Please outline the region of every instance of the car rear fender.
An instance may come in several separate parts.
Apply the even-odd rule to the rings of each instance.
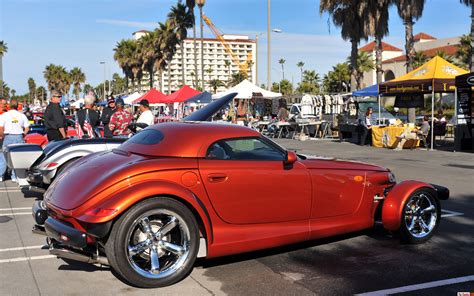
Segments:
[[[205,232],[202,234],[206,236],[208,243],[212,242],[212,226],[209,213],[206,209],[204,204],[198,196],[191,191],[175,183],[164,181],[148,180],[134,185],[126,187],[126,189],[119,192],[94,204],[86,203],[85,207],[80,207],[72,213],[80,221],[88,223],[102,223],[110,221],[118,217],[134,205],[145,199],[163,196],[170,197],[182,202],[193,212]]]
[[[384,227],[388,230],[394,231],[398,230],[400,226],[403,208],[407,200],[413,192],[419,189],[424,188],[432,191],[435,197],[437,198],[437,193],[433,185],[423,182],[410,180],[408,181],[404,181],[394,186],[389,192],[384,201],[382,212],[382,222]]]

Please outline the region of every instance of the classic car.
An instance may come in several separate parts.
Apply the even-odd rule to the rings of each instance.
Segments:
[[[44,200],[35,204],[34,213],[37,223],[44,225],[51,255],[85,262],[111,265],[115,275],[131,285],[141,287],[160,287],[170,285],[184,279],[191,271],[197,257],[209,258],[268,248],[373,228],[376,222],[381,222],[387,230],[400,233],[401,240],[408,243],[422,243],[432,237],[440,222],[440,200],[449,198],[449,190],[444,187],[417,181],[405,181],[397,184],[391,170],[365,163],[300,155],[283,148],[258,132],[238,125],[195,122],[174,122],[154,125],[137,134],[112,151],[92,154],[82,158],[56,178],[46,192]]]
[[[10,145],[3,150],[8,167],[16,172],[19,187],[27,187],[32,190],[41,192],[48,187],[57,175],[64,170],[64,168],[83,156],[96,152],[105,151],[109,151],[117,147],[127,139],[126,137],[102,138],[99,137],[91,139],[86,138],[82,139],[73,137],[67,139],[54,141],[44,146],[44,148],[40,145],[31,143]],[[198,110],[186,118],[187,120],[198,121],[205,121],[210,119],[214,114],[225,106],[234,98],[235,94],[229,94]],[[131,134],[135,134],[138,130],[146,128],[143,124],[132,123],[129,127]]]

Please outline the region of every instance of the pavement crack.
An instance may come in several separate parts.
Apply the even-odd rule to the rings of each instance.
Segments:
[[[204,289],[211,295],[215,295],[215,293],[203,285],[197,280],[192,276],[190,274],[190,278],[193,280],[200,286]]]

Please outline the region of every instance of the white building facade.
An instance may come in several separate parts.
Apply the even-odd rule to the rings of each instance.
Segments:
[[[220,80],[225,86],[234,73],[240,72],[240,66],[233,61],[238,60],[241,65],[248,65],[248,78],[251,82],[256,83],[256,42],[245,35],[223,35],[223,37],[231,49],[233,54],[234,58],[227,52],[222,42],[217,39],[203,38],[203,47],[201,50],[201,39],[196,38],[196,54],[194,48],[194,39],[190,38],[184,40],[184,64],[185,84],[195,88],[201,85],[201,73],[203,73],[204,79],[204,91],[214,92],[208,81],[216,79]],[[171,70],[169,78],[168,75],[168,67],[164,70],[161,78],[156,72],[153,86],[165,94],[174,92],[182,87],[182,58],[179,44],[177,50],[169,66]],[[142,82],[142,91],[150,90],[149,84],[148,73],[146,73]],[[134,38],[138,39],[148,33],[144,30],[133,33]],[[226,90],[228,87],[222,86],[217,89],[217,92]],[[203,69],[201,69],[201,53],[203,56]],[[195,57],[197,58],[197,68],[196,70]],[[231,64],[226,67],[226,60]]]

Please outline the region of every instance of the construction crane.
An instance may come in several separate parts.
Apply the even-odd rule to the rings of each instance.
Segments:
[[[212,22],[207,16],[203,15],[203,19],[208,26],[216,37],[221,43],[223,46],[225,50],[230,56],[234,64],[235,64],[239,67],[240,71],[247,74],[249,62],[252,60],[252,55],[250,52],[247,56],[247,58],[246,62],[242,63],[240,61],[236,54],[233,51],[231,47],[224,38],[222,33]]]

